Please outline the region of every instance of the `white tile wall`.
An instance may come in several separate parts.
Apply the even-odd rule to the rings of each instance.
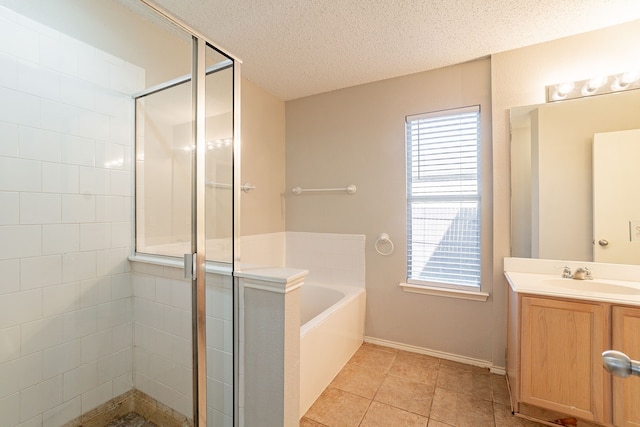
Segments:
[[[18,65],[15,60],[11,57],[0,52],[0,85],[7,88],[17,88],[18,76]]]
[[[79,170],[77,166],[57,163],[42,163],[42,192],[61,193],[78,193],[79,189]]]
[[[22,258],[20,261],[20,286],[21,290],[40,288],[46,286],[58,284],[62,282],[62,257],[59,255],[51,255],[49,256]]]
[[[123,89],[139,91],[144,85],[144,71],[136,67],[0,7],[0,371],[0,426],[60,426],[133,387],[133,334],[132,289],[127,258],[131,243],[130,144],[132,101]]]
[[[43,289],[43,301],[46,301],[43,305],[43,316],[48,317],[80,309],[80,282],[71,282],[53,286],[49,286]]]
[[[61,161],[65,164],[72,165],[91,166],[95,166],[95,157],[96,153],[94,140],[66,134],[62,134],[60,143],[61,155]]]
[[[136,264],[132,276],[135,326],[134,331],[134,379],[135,387],[183,414],[190,414],[192,405],[191,336],[190,282],[180,278],[180,270]],[[232,337],[232,293],[231,278],[208,274],[206,294],[207,300],[207,339],[208,383],[216,388],[208,391],[210,398],[208,411],[216,411],[220,419],[230,425],[232,414],[232,380],[233,376]]]
[[[76,339],[62,344],[60,345],[51,347],[43,351],[43,378],[48,379],[62,374],[66,372],[70,371],[76,367],[81,365],[81,340]]]
[[[17,258],[4,261],[0,261],[0,295],[15,292],[19,290],[20,286],[19,280],[20,276],[20,262]]]
[[[0,330],[4,328],[36,320],[41,318],[42,308],[42,291],[38,289],[11,293],[0,296]]]
[[[232,427],[233,403],[233,311],[232,278],[207,274],[206,302],[207,312],[206,322],[207,334],[207,383],[208,391],[207,412],[217,425]]]
[[[0,211],[0,225],[11,225],[19,223],[20,211],[20,206],[19,199],[20,194],[15,192],[2,192],[0,195],[0,205],[2,208]]]
[[[63,223],[85,223],[94,221],[96,217],[96,197],[91,195],[70,195],[62,194],[62,210],[61,217]]]
[[[19,325],[14,327],[6,328],[0,331],[0,363],[6,362],[18,358],[20,355],[20,329]]]
[[[61,219],[61,194],[33,193],[29,193],[25,192],[20,194],[20,224],[43,224],[60,223]]]
[[[6,157],[0,157],[0,191],[41,191],[41,162],[16,158]],[[0,90],[0,100],[2,96]],[[0,106],[4,103],[0,101]]]
[[[39,118],[37,112],[40,111],[40,100],[37,96],[31,95],[12,89],[0,87],[0,98],[4,100],[0,105],[0,116],[5,122],[34,127],[39,125]]]
[[[20,421],[26,421],[38,414],[53,408],[63,403],[62,382],[62,377],[58,376],[41,382],[31,387],[25,389],[20,392]]]
[[[53,132],[30,127],[20,126],[19,145],[18,153],[20,158],[55,162],[60,162],[60,146],[61,134],[57,132]]]
[[[25,355],[40,351],[44,349],[58,345],[62,343],[62,316],[54,316],[21,325],[21,340],[20,344],[21,350],[21,354]]]
[[[83,401],[79,396],[71,400],[65,402],[47,411],[42,414],[43,422],[43,427],[57,427],[65,424],[82,415]]]
[[[54,224],[50,225],[44,225],[42,228],[42,252],[44,255],[53,254],[60,254],[78,252],[79,250],[79,224]]]
[[[162,403],[185,415],[190,416],[192,409],[191,310],[191,281],[174,278],[176,274],[167,275],[165,269],[135,264],[132,276],[134,323],[134,383],[136,388],[148,394]]]
[[[17,425],[19,422],[19,412],[15,409],[19,407],[20,401],[20,397],[19,393],[16,393],[4,398],[0,398],[0,418],[8,425]]]

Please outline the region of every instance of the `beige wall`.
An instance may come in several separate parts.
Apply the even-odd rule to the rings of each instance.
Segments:
[[[407,114],[464,105],[464,94],[469,95],[472,83],[479,81],[490,87],[479,70],[469,70],[465,64],[286,102],[287,138],[287,189],[296,186],[319,187],[357,184],[358,192],[352,196],[304,196],[297,198],[287,194],[287,230],[367,234],[367,272],[368,306],[366,334],[373,337],[490,361],[496,366],[504,366],[506,303],[506,282],[503,276],[503,258],[510,255],[510,166],[508,109],[515,106],[544,103],[546,85],[564,81],[585,79],[600,74],[606,75],[640,67],[640,51],[635,41],[640,39],[640,20],[603,30],[493,55],[491,61],[492,153],[493,194],[485,192],[484,197],[494,203],[485,213],[492,218],[493,248],[483,247],[485,257],[493,264],[488,273],[493,276],[482,283],[492,294],[487,304],[403,293],[397,285],[404,277],[405,238],[403,117]],[[388,232],[397,246],[393,256],[382,258],[371,247],[379,232]],[[483,60],[472,66],[489,67]]]
[[[494,344],[494,364],[499,365],[504,362],[504,335],[500,331],[505,331],[506,283],[503,274],[503,258],[509,256],[510,228],[510,189],[509,132],[508,109],[512,107],[545,102],[545,86],[569,80],[580,80],[599,75],[607,75],[640,67],[640,49],[636,41],[640,39],[640,20],[610,28],[498,54],[492,55],[493,166],[494,230],[493,248],[494,276],[494,329],[496,333]]]
[[[366,335],[372,337],[487,361],[492,360],[493,331],[491,325],[493,301],[480,302],[406,293],[397,285],[406,280],[405,155],[405,115],[478,104],[482,105],[482,156],[487,161],[484,175],[490,177],[490,60],[481,60],[473,62],[345,89],[286,102],[286,149],[287,189],[297,186],[312,188],[321,187],[340,187],[355,183],[358,189],[355,195],[333,194],[286,195],[286,231],[357,233],[366,235],[366,278],[367,296]],[[373,247],[377,234],[387,232],[395,244],[395,253],[385,258],[376,253]],[[486,226],[490,225],[491,188],[489,184],[484,193]],[[483,251],[490,256],[490,228],[484,227]],[[483,288],[491,293],[490,267],[483,276]]]
[[[241,192],[241,210],[240,229],[241,235],[247,235],[280,232],[285,228],[284,208],[282,196],[285,189],[285,103],[248,80],[242,79],[242,126],[241,171],[242,183],[251,183],[257,188],[247,193]]]

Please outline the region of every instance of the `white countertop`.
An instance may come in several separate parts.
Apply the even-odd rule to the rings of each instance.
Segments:
[[[506,271],[505,275],[513,292],[556,297],[629,305],[640,306],[640,282],[612,279],[604,279],[596,278],[592,280],[563,279],[560,274],[555,275],[537,273]]]

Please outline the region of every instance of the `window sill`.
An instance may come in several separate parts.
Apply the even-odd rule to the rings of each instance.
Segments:
[[[436,287],[420,285],[416,285],[405,283],[400,283],[399,286],[406,292],[453,298],[486,302],[489,296],[489,293],[477,291],[469,291],[454,289]]]

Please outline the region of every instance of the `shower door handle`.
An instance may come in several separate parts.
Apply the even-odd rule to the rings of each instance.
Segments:
[[[189,279],[195,280],[197,277],[196,270],[197,272],[196,265],[196,253],[192,254],[188,253],[189,254],[184,254],[184,278]]]

